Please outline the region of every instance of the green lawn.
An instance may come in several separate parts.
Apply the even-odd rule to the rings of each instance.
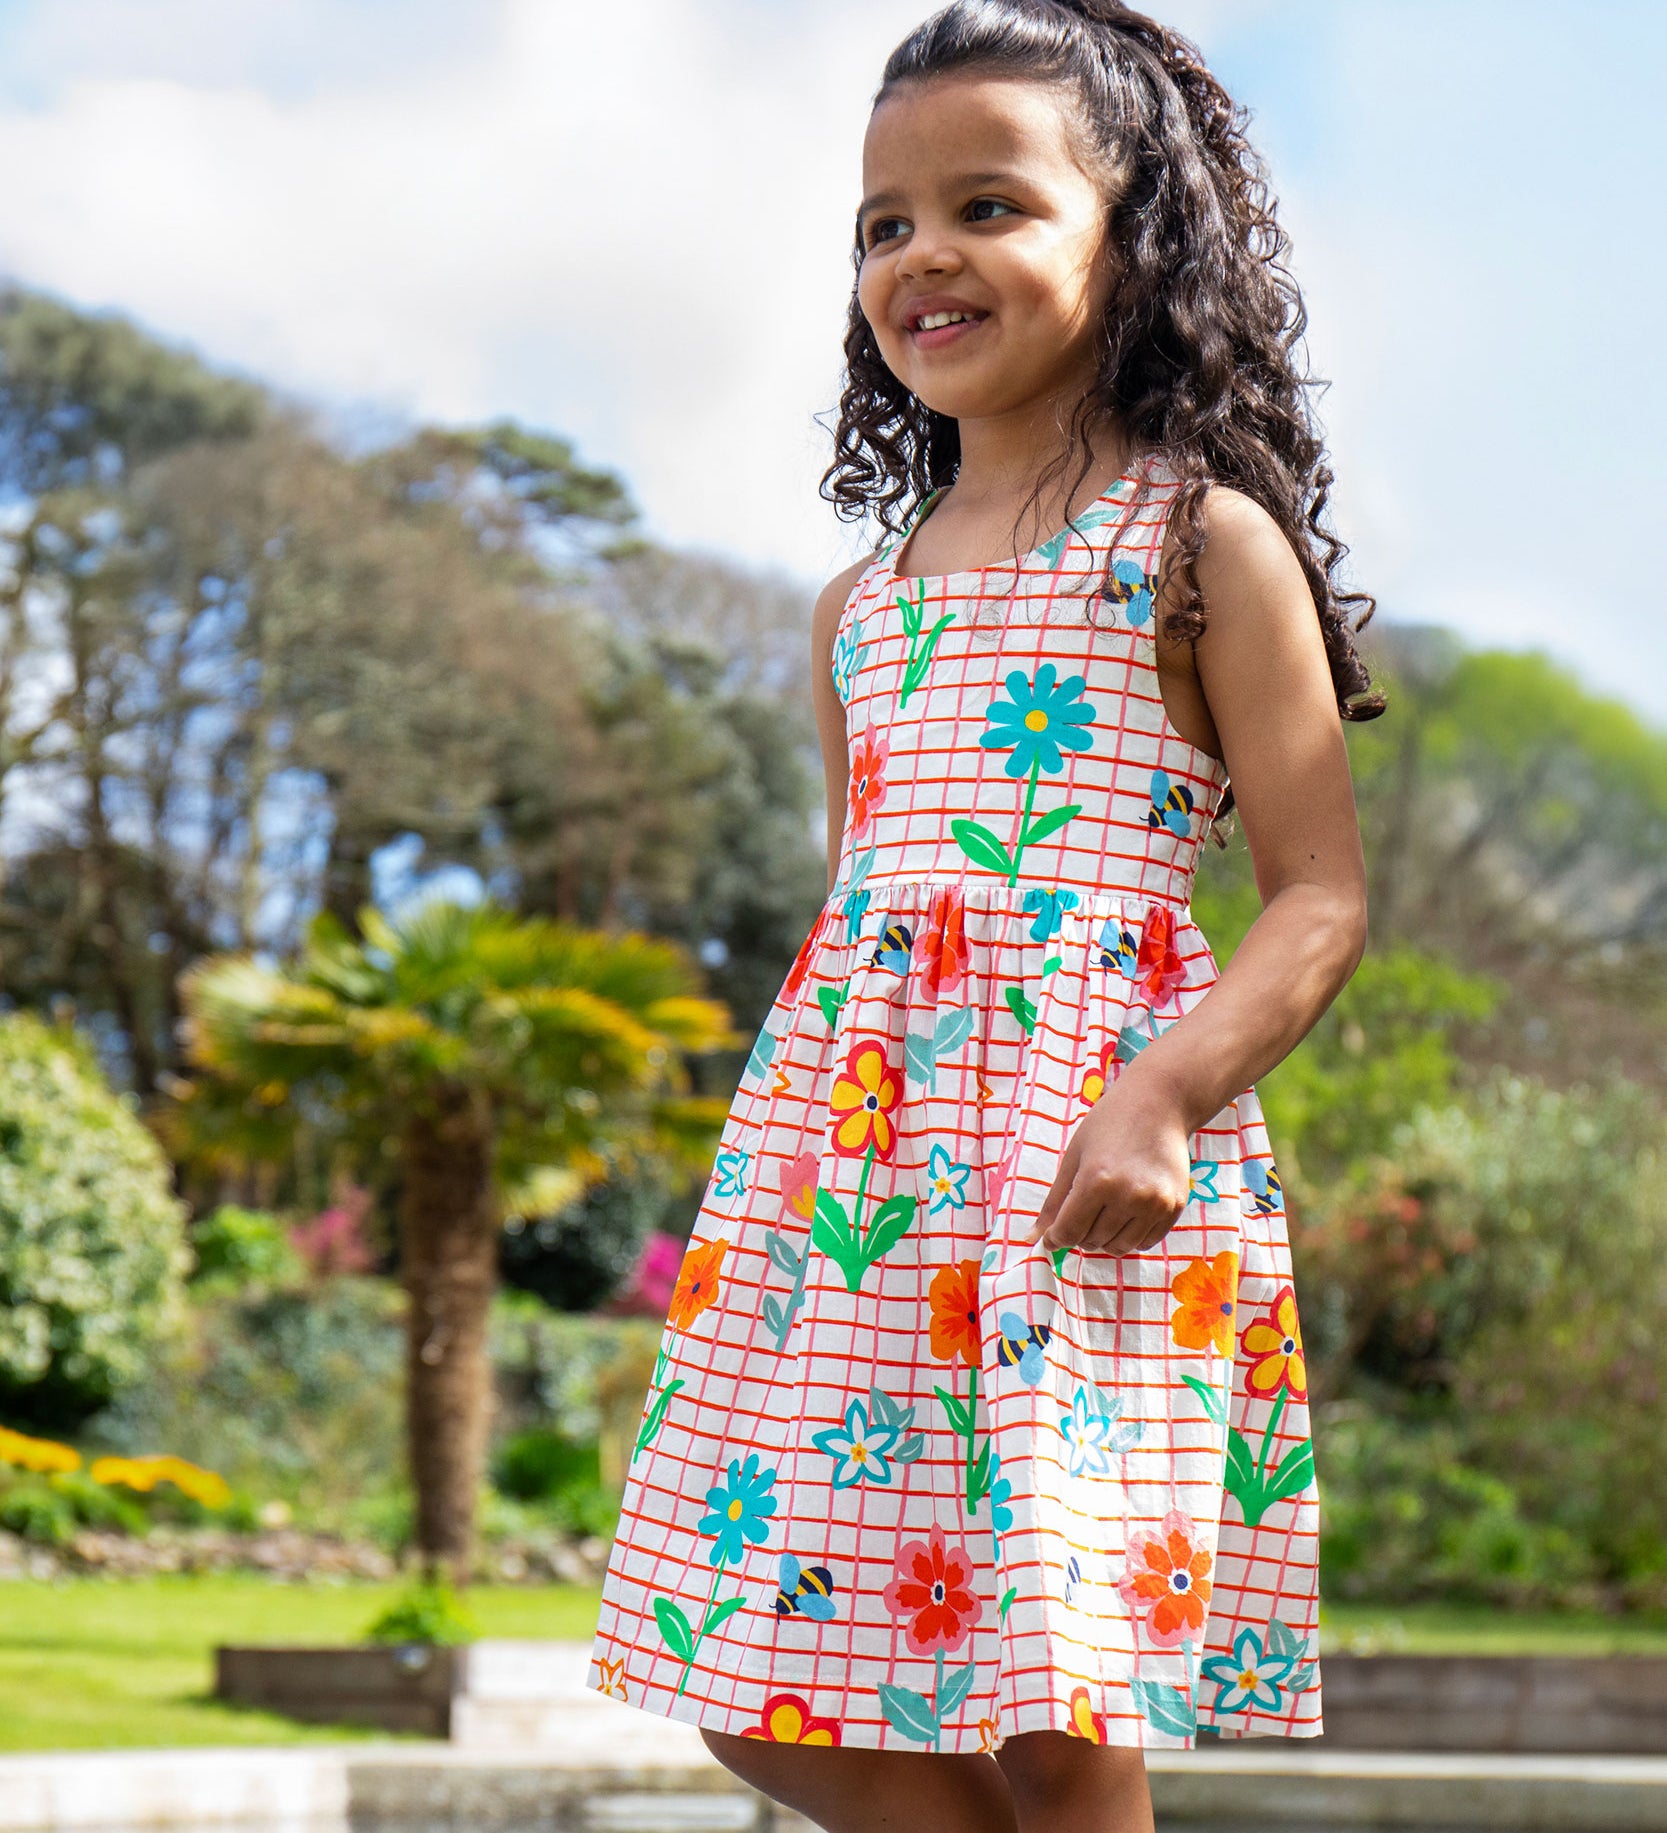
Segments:
[[[389,1585],[285,1586],[256,1577],[219,1577],[0,1584],[0,1751],[332,1741],[364,1734],[296,1725],[269,1715],[220,1707],[208,1698],[213,1644],[260,1642],[323,1644],[354,1641],[398,1588]],[[1400,1610],[1345,1605],[1326,1610],[1323,1648],[1402,1652],[1667,1652],[1667,1619],[1621,1621],[1593,1616],[1514,1615],[1426,1606]],[[595,1620],[597,1593],[571,1588],[480,1587],[470,1593],[471,1606],[486,1635],[587,1640]]]
[[[365,1627],[400,1587],[362,1583],[302,1587],[276,1584],[255,1575],[0,1584],[0,1751],[165,1746],[326,1742],[368,1734],[299,1725],[272,1715],[221,1706],[209,1697],[215,1643],[330,1644],[360,1641]],[[469,1605],[486,1635],[586,1640],[592,1632],[599,1598],[589,1589],[482,1586],[469,1592]]]

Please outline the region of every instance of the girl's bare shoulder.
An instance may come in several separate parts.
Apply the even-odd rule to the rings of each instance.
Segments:
[[[812,621],[812,636],[817,645],[831,651],[835,632],[843,612],[855,588],[878,554],[877,549],[832,577],[820,591],[815,603]]]

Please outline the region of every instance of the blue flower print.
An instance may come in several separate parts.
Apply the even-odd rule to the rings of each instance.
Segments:
[[[1219,1689],[1212,1709],[1218,1713],[1249,1711],[1253,1704],[1267,1711],[1279,1711],[1284,1701],[1281,1684],[1291,1673],[1294,1658],[1264,1650],[1262,1639],[1254,1630],[1246,1628],[1235,1639],[1231,1655],[1217,1655],[1203,1661],[1200,1675],[1216,1683]]]
[[[715,1543],[708,1557],[713,1566],[737,1564],[744,1555],[747,1541],[761,1542],[769,1535],[768,1520],[777,1510],[778,1500],[770,1493],[776,1481],[776,1469],[761,1470],[759,1455],[750,1452],[744,1461],[732,1460],[724,1478],[707,1491],[708,1513],[697,1522],[699,1534],[715,1536]]]
[[[1096,709],[1080,697],[1087,682],[1082,675],[1072,675],[1056,683],[1057,670],[1053,662],[1043,663],[1031,679],[1016,669],[1006,677],[1005,686],[1010,700],[995,699],[989,706],[982,746],[993,749],[1013,749],[1004,767],[1006,775],[1021,779],[1035,767],[1051,775],[1064,768],[1061,746],[1077,750],[1092,748],[1092,737],[1083,729],[1094,720]]]
[[[1150,792],[1151,805],[1147,817],[1148,826],[1154,829],[1162,827],[1182,838],[1190,835],[1194,801],[1191,791],[1185,784],[1172,782],[1167,773],[1160,769],[1152,773]]]
[[[1114,562],[1110,570],[1110,579],[1104,595],[1109,602],[1123,606],[1130,628],[1141,629],[1151,620],[1153,609],[1155,580],[1138,562],[1124,558]]]
[[[868,1408],[861,1399],[852,1399],[846,1410],[843,1427],[831,1427],[812,1435],[812,1443],[835,1461],[833,1488],[847,1487],[861,1481],[889,1484],[892,1476],[891,1455],[903,1428],[896,1424],[870,1423]]]
[[[831,673],[840,700],[845,703],[849,702],[862,650],[867,646],[861,635],[861,618],[855,618],[843,630],[833,649]]]
[[[935,1143],[929,1155],[928,1173],[930,1194],[929,1213],[935,1213],[944,1208],[963,1209],[966,1201],[966,1186],[971,1167],[953,1160],[944,1146]]]
[[[843,911],[847,924],[847,942],[854,944],[860,935],[863,921],[872,897],[872,891],[866,887],[849,892],[843,900]]]
[[[1060,1429],[1067,1445],[1067,1470],[1073,1475],[1110,1473],[1113,1460],[1138,1441],[1143,1429],[1139,1422],[1120,1420],[1123,1404],[1121,1397],[1108,1398],[1084,1386],[1078,1386],[1070,1412],[1061,1417]]]
[[[1188,1202],[1199,1200],[1206,1202],[1220,1201],[1220,1193],[1217,1187],[1218,1161],[1207,1159],[1191,1160]]]
[[[1064,914],[1079,902],[1078,894],[1068,889],[1049,887],[1036,887],[1027,892],[1020,905],[1022,912],[1035,915],[1036,919],[1029,931],[1031,939],[1041,942],[1047,941],[1060,930]]]
[[[728,1148],[717,1153],[714,1165],[713,1194],[720,1197],[746,1195],[745,1173],[750,1155],[746,1149]]]
[[[1000,1475],[1000,1455],[991,1452],[989,1468],[990,1486],[987,1493],[992,1512],[992,1533],[997,1536],[1012,1527],[1014,1518],[1011,1507],[1012,1489],[1011,1480]]]

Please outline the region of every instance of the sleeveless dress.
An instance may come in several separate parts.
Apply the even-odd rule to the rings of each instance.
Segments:
[[[727,1121],[670,1309],[605,1583],[588,1685],[667,1718],[770,1741],[951,1752],[989,1751],[1014,1734],[1051,1729],[1110,1744],[1189,1748],[1198,1738],[1319,1734],[1317,1494],[1283,1199],[1256,1092],[1249,1088],[1192,1135],[1188,1206],[1157,1248],[1123,1257],[1025,1243],[1071,1133],[1127,1062],[1202,999],[1218,972],[1188,901],[1201,844],[1226,782],[1225,768],[1169,724],[1155,668],[1153,579],[1178,481],[1152,460],[1019,563],[945,577],[897,577],[891,565],[909,531],[877,552],[843,608],[833,659],[850,747],[848,806],[837,878],[760,1030]],[[1110,557],[1116,585],[1083,621]]]

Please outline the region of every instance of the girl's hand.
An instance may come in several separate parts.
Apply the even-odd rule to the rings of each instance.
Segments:
[[[1123,1255],[1148,1250],[1160,1242],[1182,1214],[1191,1193],[1190,1134],[1178,1103],[1161,1089],[1126,1075],[1105,1092],[1073,1132],[1029,1240],[1050,1251],[1072,1248]]]

